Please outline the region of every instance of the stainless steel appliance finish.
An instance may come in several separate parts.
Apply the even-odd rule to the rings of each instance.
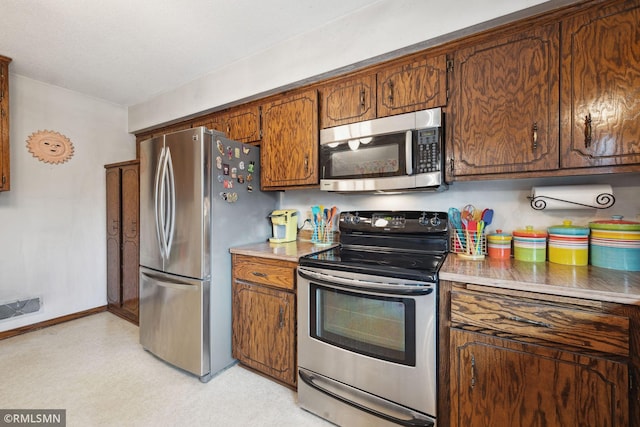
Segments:
[[[340,214],[341,247],[301,258],[298,270],[298,362],[299,368],[298,399],[301,407],[340,425],[358,426],[383,425],[434,426],[436,418],[437,364],[437,276],[448,249],[447,214],[442,212],[344,212]]]
[[[321,173],[320,188],[325,191],[346,192],[363,192],[368,193],[397,191],[442,191],[448,187],[444,182],[443,125],[443,114],[441,108],[430,109],[324,129],[320,133],[320,169]]]
[[[275,206],[275,195],[259,192],[259,148],[229,140],[223,134],[198,127],[153,138],[140,142],[140,342],[144,348],[162,359],[207,381],[218,372],[233,363],[231,355],[231,262],[228,247],[267,239],[271,232],[268,216]]]

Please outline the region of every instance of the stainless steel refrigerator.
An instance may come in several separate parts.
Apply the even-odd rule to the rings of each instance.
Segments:
[[[229,247],[267,240],[271,231],[268,216],[276,205],[276,194],[260,192],[259,148],[229,140],[221,133],[199,127],[156,137],[140,142],[140,303],[139,324],[140,342],[144,348],[169,363],[197,375],[204,382],[234,362],[231,353],[231,261]]]

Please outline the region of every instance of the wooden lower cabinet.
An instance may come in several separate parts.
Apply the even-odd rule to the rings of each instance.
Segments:
[[[295,389],[297,382],[296,355],[296,308],[295,279],[297,263],[233,254],[232,258],[233,282],[232,296],[233,302],[232,328],[233,332],[232,346],[233,357],[237,359],[244,365],[269,376]]]
[[[638,427],[640,423],[637,379],[640,371],[639,348],[640,343],[638,307],[570,297],[565,297],[441,281],[439,380],[439,426],[465,427],[516,426],[581,426]]]
[[[106,173],[106,188],[107,222],[106,226],[107,242],[107,306],[108,310],[137,324],[139,312],[139,183],[139,161],[132,161],[114,164],[105,165]]]
[[[452,329],[450,346],[453,375],[451,377],[451,425],[460,427],[523,426],[628,426],[628,368],[626,364],[603,358],[556,350],[544,347],[457,329]]]

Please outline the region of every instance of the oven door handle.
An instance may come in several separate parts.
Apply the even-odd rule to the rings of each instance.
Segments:
[[[430,285],[424,285],[410,284],[417,282],[404,281],[398,278],[396,283],[386,283],[358,280],[340,277],[317,272],[306,269],[302,267],[298,267],[298,274],[305,279],[315,281],[332,288],[356,290],[397,295],[428,295],[434,292],[434,287]]]
[[[401,407],[392,403],[387,401],[379,400],[379,407],[392,406],[395,412],[404,412],[410,419],[401,419],[394,416],[369,407],[347,398],[339,393],[340,388],[344,388],[343,385],[327,378],[317,376],[310,372],[299,368],[298,373],[301,380],[310,387],[335,399],[365,412],[399,425],[409,427],[432,427],[436,424],[425,415],[419,414],[407,408]],[[320,382],[325,382],[326,386],[319,385]],[[373,399],[373,395],[368,398]],[[334,391],[329,388],[337,389]]]

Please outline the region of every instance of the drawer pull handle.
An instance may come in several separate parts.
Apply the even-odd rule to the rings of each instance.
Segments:
[[[585,116],[584,125],[584,132],[585,138],[584,140],[585,144],[585,148],[589,148],[591,144],[592,140],[592,121],[591,114],[589,113]]]
[[[552,325],[543,322],[537,321],[532,320],[516,316],[512,316],[507,318],[509,320],[515,321],[517,322],[524,323],[536,326],[544,327],[548,328],[552,328]]]
[[[252,272],[253,275],[259,277],[265,277],[269,276],[265,273],[259,272],[253,271],[255,272]]]

